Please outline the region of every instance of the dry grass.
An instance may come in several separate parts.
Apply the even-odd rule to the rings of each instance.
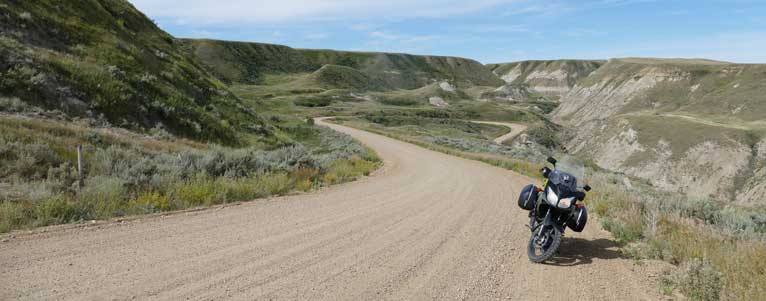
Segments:
[[[667,195],[653,195],[648,191],[628,191],[622,186],[597,177],[591,183],[598,191],[589,193],[588,205],[601,217],[604,228],[612,232],[616,239],[624,244],[628,244],[627,252],[637,258],[662,259],[681,266],[680,270],[665,278],[665,291],[670,292],[677,290],[694,300],[766,300],[766,234],[760,230],[738,232],[733,229],[742,229],[742,223],[720,218],[726,212],[737,210],[747,212],[752,210],[730,206],[715,207],[715,202],[707,200],[689,200],[682,197],[674,199]]]
[[[0,233],[25,228],[174,210],[225,203],[247,201],[259,198],[281,195],[294,191],[309,191],[318,187],[350,181],[368,174],[379,166],[379,160],[374,153],[349,137],[324,128],[306,124],[291,133],[295,139],[292,144],[269,150],[257,147],[233,148],[212,144],[204,144],[182,140],[165,140],[144,136],[118,129],[92,129],[79,124],[58,121],[0,115],[0,191]],[[80,144],[85,145],[85,188],[76,189],[76,156],[75,147]]]

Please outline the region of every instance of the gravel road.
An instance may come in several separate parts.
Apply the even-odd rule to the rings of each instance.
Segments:
[[[527,129],[527,125],[512,123],[502,122],[480,121],[471,121],[475,123],[494,125],[504,126],[510,128],[510,132],[506,134],[496,138],[493,141],[498,144],[501,144],[508,140],[512,139]]]
[[[288,196],[196,211],[81,226],[62,226],[5,236],[0,245],[0,299],[67,299],[90,300],[119,299],[371,299],[534,299],[661,300],[656,279],[659,272],[652,264],[635,265],[632,260],[624,258],[606,233],[593,222],[584,233],[568,232],[560,255],[551,264],[534,264],[528,261],[525,249],[530,231],[525,227],[526,213],[517,208],[515,199],[520,188],[532,180],[503,169],[431,151],[378,135],[337,125],[328,125],[336,130],[350,134],[378,152],[386,165],[374,175],[356,182],[335,186],[313,193]]]

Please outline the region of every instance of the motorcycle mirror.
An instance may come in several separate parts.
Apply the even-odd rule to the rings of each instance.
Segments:
[[[549,174],[552,171],[547,167],[543,167],[541,170],[541,172],[544,178],[548,178]]]
[[[588,185],[586,185],[582,188],[587,192],[589,192],[591,189],[592,188]]]
[[[547,161],[555,166],[557,162],[557,160],[556,159],[552,157],[548,157],[547,160]]]

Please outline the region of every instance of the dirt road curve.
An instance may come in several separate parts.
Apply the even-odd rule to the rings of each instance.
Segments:
[[[510,132],[495,139],[493,141],[498,144],[501,144],[506,141],[512,139],[527,129],[527,125],[520,124],[501,122],[479,121],[472,121],[475,123],[487,124],[504,126],[509,128],[512,130]]]
[[[353,183],[332,187],[317,193],[284,197],[222,208],[87,227],[63,227],[33,234],[19,234],[0,245],[0,299],[68,299],[89,300],[120,299],[263,299],[267,298],[332,299],[506,299],[593,299],[598,300],[659,299],[657,285],[648,274],[657,273],[623,258],[605,233],[594,224],[584,233],[567,235],[562,253],[552,265],[531,264],[525,256],[528,230],[523,226],[526,216],[515,205],[516,192],[529,180],[505,170],[427,150],[367,132],[331,125],[335,129],[352,135],[376,150],[386,162],[381,174]]]

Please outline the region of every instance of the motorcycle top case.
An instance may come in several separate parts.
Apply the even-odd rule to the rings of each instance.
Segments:
[[[538,190],[533,184],[529,184],[523,188],[519,196],[518,205],[520,208],[528,211],[533,209],[538,198]]]
[[[576,232],[582,232],[584,229],[587,222],[587,217],[588,217],[586,208],[583,206],[577,206],[573,212],[573,216],[567,221],[567,226],[572,230]]]

